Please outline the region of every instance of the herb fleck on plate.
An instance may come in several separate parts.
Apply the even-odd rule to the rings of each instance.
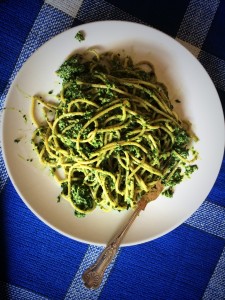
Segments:
[[[80,42],[85,40],[84,32],[82,31],[78,31],[75,36],[75,40],[76,39]]]
[[[19,138],[18,138],[14,139],[15,144],[16,143],[18,143],[22,140]]]

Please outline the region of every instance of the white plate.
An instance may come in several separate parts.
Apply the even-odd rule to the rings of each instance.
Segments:
[[[60,188],[38,162],[36,155],[32,150],[30,141],[33,128],[29,119],[30,101],[29,95],[40,93],[44,94],[51,90],[56,90],[56,78],[54,73],[64,60],[74,51],[94,46],[101,51],[109,50],[124,49],[136,59],[148,59],[154,64],[158,78],[168,86],[171,100],[180,99],[182,104],[174,103],[175,108],[193,124],[193,128],[200,140],[196,146],[201,158],[198,162],[199,170],[193,174],[192,178],[182,183],[177,187],[173,198],[169,199],[162,196],[148,206],[135,221],[128,233],[122,245],[132,245],[152,240],[165,234],[178,226],[188,218],[201,204],[205,200],[217,177],[221,163],[224,149],[224,122],[222,110],[219,98],[213,83],[204,69],[194,56],[172,38],[154,29],[140,24],[117,21],[102,21],[78,26],[58,35],[46,43],[33,54],[22,67],[10,89],[6,102],[6,108],[3,118],[3,147],[4,157],[9,175],[19,195],[27,205],[40,219],[59,232],[71,238],[84,242],[102,245],[108,241],[128,218],[131,212],[117,212],[107,213],[97,210],[83,219],[78,219],[74,216],[72,207],[65,201],[57,202],[57,198]],[[74,37],[78,30],[85,31],[85,41],[79,43]],[[23,137],[19,144],[15,143],[14,139]],[[28,116],[28,122],[24,120],[23,115]],[[35,159],[31,162],[26,160],[31,158]]]

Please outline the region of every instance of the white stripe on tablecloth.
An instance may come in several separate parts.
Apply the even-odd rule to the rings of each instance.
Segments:
[[[0,281],[0,297],[1,299],[20,300],[46,300],[49,298],[44,297],[32,292],[22,288]]]
[[[78,12],[80,7],[81,7],[83,0],[63,0],[65,1],[59,0],[45,0],[45,3],[49,4],[54,7],[62,11],[72,17],[75,18]]]
[[[2,130],[1,131],[0,129],[0,194],[7,180],[8,176],[8,175],[3,158],[2,145]],[[0,110],[0,128],[1,130],[2,123],[2,120],[3,110]]]
[[[115,261],[118,254],[116,256],[111,263],[107,268],[105,272],[103,280],[99,288],[95,290],[89,289],[86,288],[83,283],[82,279],[82,275],[85,270],[92,264],[94,263],[100,254],[103,249],[103,247],[96,246],[92,245],[90,245],[78,270],[70,286],[64,299],[65,300],[82,300],[86,299],[91,300],[97,300],[105,284],[113,266]]]
[[[213,0],[215,1],[207,0],[191,0],[188,6],[176,37],[189,43],[194,46],[201,48],[206,38],[211,25],[220,2],[219,0]]]
[[[0,97],[0,110],[2,110],[4,106],[5,99],[12,83],[15,77],[25,61],[26,61],[33,52],[45,42],[57,34],[71,27],[73,22],[73,18],[47,4],[44,4],[41,9],[28,36],[20,54],[14,69],[12,73],[8,83],[3,93]],[[2,155],[2,151],[0,151],[0,193],[3,188],[7,180],[8,176],[3,159]]]
[[[205,300],[214,300],[216,299],[221,300],[225,299],[225,288],[224,290],[225,284],[225,247],[218,262],[214,272],[209,282],[202,299]]]
[[[93,0],[91,1],[83,1],[83,3],[77,15],[77,19],[85,23],[100,20],[120,20],[131,21],[144,24],[144,22],[128,13],[120,9],[112,4],[107,2],[108,1],[100,0]],[[96,15],[96,7],[98,7],[98,12]]]
[[[185,223],[209,233],[218,236],[218,237],[225,238],[225,208],[210,202],[206,200],[199,208]]]
[[[8,175],[5,165],[3,158],[2,148],[0,148],[0,194],[5,185],[8,178]]]

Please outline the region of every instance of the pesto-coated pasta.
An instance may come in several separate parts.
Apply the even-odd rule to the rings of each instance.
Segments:
[[[83,216],[92,211],[98,206],[105,211],[122,210],[135,207],[140,197],[160,180],[165,187],[163,193],[168,196],[172,196],[174,186],[190,175],[198,167],[193,163],[197,157],[197,152],[192,149],[191,142],[197,139],[189,130],[187,125],[181,121],[174,111],[165,86],[157,80],[153,65],[146,61],[134,63],[131,57],[110,52],[99,54],[94,50],[88,50],[82,53],[75,54],[65,61],[57,71],[58,76],[62,79],[62,88],[57,101],[48,101],[37,95],[33,96],[32,105],[32,113],[33,121],[37,128],[33,133],[32,142],[39,155],[41,162],[51,168],[51,172],[62,188],[61,196],[69,201],[74,208],[76,216]],[[36,108],[41,106],[44,113],[44,119],[41,123],[36,116]]]

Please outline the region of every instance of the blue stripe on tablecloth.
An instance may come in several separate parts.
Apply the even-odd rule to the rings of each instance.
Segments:
[[[107,268],[105,272],[104,277],[101,284],[99,288],[95,290],[87,289],[84,285],[82,281],[82,275],[85,270],[94,263],[102,251],[104,247],[93,246],[95,245],[90,245],[73,280],[71,284],[65,297],[65,300],[81,300],[85,299],[92,300],[98,299],[99,296],[105,284],[113,266],[118,255],[118,253],[111,263]]]
[[[225,288],[224,290],[225,284],[225,247],[213,274],[211,278],[203,296],[203,300],[220,300],[225,299]]]
[[[15,286],[11,284],[0,281],[0,295],[1,299],[12,300],[48,300],[48,298],[44,297],[32,292],[27,290],[20,287]]]
[[[0,196],[0,239],[2,243],[0,250],[0,280],[18,286],[22,287],[55,300],[61,300],[65,295],[76,271],[79,267],[88,248],[88,245],[67,238],[53,230],[38,219],[32,213],[21,200],[13,187],[11,182],[8,180]]]
[[[26,39],[34,22],[35,19],[43,4],[43,0],[39,0],[33,1],[32,6],[32,10],[27,0],[21,0],[16,3],[16,6],[14,0],[8,0],[6,1],[0,1],[0,37],[1,41],[0,54],[0,59],[3,61],[0,65],[0,93],[2,93],[7,84],[9,78]]]

